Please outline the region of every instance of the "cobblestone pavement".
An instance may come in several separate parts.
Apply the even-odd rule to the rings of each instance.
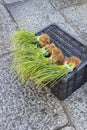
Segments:
[[[1,0],[0,1],[0,130],[87,130],[87,83],[86,83],[79,89],[70,96],[64,101],[60,101],[52,94],[48,88],[44,90],[37,91],[34,86],[30,84],[28,85],[22,84],[18,79],[17,75],[12,71],[13,69],[11,65],[10,64],[12,60],[12,53],[10,50],[10,41],[12,32],[14,32],[18,27],[18,25],[20,25],[24,28],[31,28],[29,29],[38,31],[42,29],[46,26],[52,23],[55,23],[68,32],[77,38],[80,38],[84,44],[87,40],[87,30],[86,32],[87,26],[86,28],[87,22],[87,17],[86,13],[87,9],[87,5],[86,1],[83,0],[84,4],[83,5],[81,0],[76,0],[82,4],[76,4],[74,0],[74,6],[71,0],[62,0],[63,4],[65,1],[66,8],[63,6],[61,6],[61,10],[57,10],[58,4],[57,2],[55,8],[54,4],[55,6],[55,2],[54,0],[48,1],[50,0],[39,1],[41,0],[3,0],[1,3]]]

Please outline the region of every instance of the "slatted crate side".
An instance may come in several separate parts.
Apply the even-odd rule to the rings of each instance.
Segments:
[[[51,89],[52,93],[61,100],[64,100],[67,96],[67,84],[68,83],[64,82],[64,80],[62,80],[52,88]]]
[[[52,42],[53,40],[57,47],[58,47],[63,51],[64,55],[67,54],[68,54],[68,57],[70,53],[70,57],[71,55],[76,56],[82,59],[82,61],[84,57],[82,56],[80,51],[74,47],[69,44],[68,45],[66,41],[65,43],[65,41],[62,37],[61,39],[61,36],[57,35],[53,32],[51,31],[53,30],[48,28],[47,30],[44,30],[44,33],[47,33],[51,38],[52,40],[53,38]]]
[[[87,52],[86,48],[87,49],[84,45],[68,34],[57,26],[55,25],[50,25],[50,26],[44,29],[40,32],[37,34],[39,35],[43,33],[44,33],[48,34],[51,38],[51,42],[54,42],[58,48],[59,47],[63,52],[65,57],[67,57],[68,55],[68,57],[73,55],[76,56],[82,60],[82,64],[81,64],[75,69],[74,70],[72,73],[70,73],[57,84],[52,88],[51,89],[51,90],[54,94],[55,95],[61,100],[63,100],[73,93],[76,89],[80,88],[82,84],[84,84],[87,80]]]

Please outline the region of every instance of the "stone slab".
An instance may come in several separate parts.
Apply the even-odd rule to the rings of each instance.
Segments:
[[[87,3],[79,5],[78,5],[66,8],[66,9],[61,10],[62,15],[64,16],[68,23],[70,23],[70,24],[79,35],[79,36],[85,40],[87,43]]]
[[[16,30],[15,25],[15,24],[11,18],[3,5],[0,5],[0,19],[1,25],[0,23],[1,30],[0,35],[1,39],[1,43],[4,47],[4,49],[1,48],[1,52],[0,56],[3,55],[0,58],[0,130],[30,130],[34,129],[41,130],[50,130],[50,128],[54,129],[56,127],[60,127],[68,123],[67,117],[60,103],[51,93],[49,89],[42,91],[37,91],[34,86],[30,85],[23,84],[19,81],[17,76],[16,73],[13,72],[13,68],[11,65],[12,61],[12,57],[11,54],[6,54],[6,51],[7,53],[10,49],[10,43],[11,33]],[[7,50],[8,47],[8,51]]]
[[[55,23],[60,26],[60,27],[65,29],[65,30],[73,35],[78,36],[77,33],[76,34],[74,30],[69,24],[68,25],[66,21],[59,12],[55,10],[49,2],[49,0],[45,0],[43,1],[39,0],[35,1],[37,0],[33,0],[31,1],[27,1],[23,3],[18,3],[12,4],[7,6],[17,23],[21,26],[26,29],[27,28],[31,29],[29,30],[34,30],[38,31],[49,25],[53,23]]]
[[[67,110],[70,115],[71,119],[73,123],[76,128],[76,130],[87,130],[87,83],[85,83],[82,87],[75,92],[69,97],[64,101],[66,107],[65,108],[66,110],[67,108]]]
[[[12,68],[9,67],[9,61],[11,61],[10,57],[0,58],[0,81],[1,85],[0,89],[0,102],[1,106],[0,113],[1,111],[0,125],[0,129],[5,130],[9,130],[10,128],[13,130],[17,129],[21,130],[32,129],[47,130],[45,129],[50,130],[50,128],[54,129],[65,125],[68,121],[66,115],[63,110],[58,100],[51,94],[50,90],[47,89],[43,91],[36,91],[35,88],[30,85],[26,86],[25,84],[21,84],[18,80],[17,76],[15,74],[11,73]],[[21,24],[23,28],[31,27],[30,28],[31,30],[34,29],[38,31],[42,29],[45,26],[53,22],[55,22],[60,26],[73,34],[78,36],[78,35],[74,30],[72,26],[73,25],[69,25],[59,12],[58,12],[53,8],[52,7],[47,0],[43,1],[43,3],[39,0],[37,0],[37,2],[33,0],[34,1],[30,1],[23,3],[19,3],[13,4],[9,6],[8,7],[15,20],[16,20],[19,25]],[[70,114],[69,115],[77,130],[86,130],[87,126],[87,101],[87,88],[87,84],[86,84],[81,88],[79,89],[74,93],[65,101],[62,103],[66,105],[65,109],[66,108]],[[38,6],[42,5],[41,7]]]
[[[70,34],[74,37],[79,40],[83,43],[85,43],[85,40],[80,37],[79,35],[70,23],[68,23],[64,16],[58,11],[55,10],[55,8],[53,8],[49,1],[50,0],[39,1],[41,0],[33,0],[31,1],[27,1],[23,3],[21,2],[22,3],[17,3],[9,5],[7,7],[17,23],[18,23],[18,25],[26,29],[29,28],[30,30],[34,30],[39,31],[43,29],[45,27],[51,24],[56,24]]]
[[[0,58],[0,130],[30,130],[30,128],[33,130],[49,130],[61,127],[67,124],[68,122],[66,115],[64,112],[64,111],[60,104],[58,99],[51,93],[49,89],[41,90],[36,90],[34,86],[30,84],[26,85],[22,83],[18,80],[18,78],[14,72],[13,74],[13,69],[10,65],[12,59],[10,55],[9,55],[2,58]]]
[[[4,3],[9,4],[15,3],[18,2],[23,2],[27,0],[4,0]]]
[[[8,53],[10,50],[10,41],[12,32],[16,29],[16,25],[15,24],[12,20],[9,14],[4,6],[0,4],[0,55],[5,54],[3,53]]]
[[[61,129],[62,130],[76,130],[72,127],[68,126]]]
[[[58,100],[51,94],[50,90],[38,91],[31,85],[26,85],[19,82],[17,75],[13,72],[13,68],[11,67],[12,59],[12,54],[6,54],[6,51],[7,53],[10,49],[10,40],[12,32],[15,31],[16,27],[15,24],[11,18],[3,5],[0,5],[0,26],[1,30],[0,31],[0,35],[1,45],[4,46],[4,49],[0,47],[0,56],[3,55],[0,58],[0,130],[30,130],[34,129],[41,130],[47,130],[51,128],[53,129],[57,127],[57,128],[66,124],[68,121],[63,109]]]
[[[58,10],[69,7],[70,6],[79,4],[87,2],[87,0],[50,0],[50,1],[53,6],[53,8],[54,6],[56,10]]]

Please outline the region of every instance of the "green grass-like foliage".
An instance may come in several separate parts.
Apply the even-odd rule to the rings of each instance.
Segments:
[[[32,32],[25,30],[21,29],[17,31],[13,34],[12,40],[20,46],[25,44],[25,45],[33,43],[31,44],[35,44],[38,43],[37,39],[33,30]]]
[[[12,38],[13,44],[12,49],[14,50],[13,53],[14,56],[13,63],[15,70],[17,70],[17,72],[21,80],[24,81],[28,82],[29,81],[33,82],[38,88],[42,88],[47,86],[49,83],[51,87],[52,86],[53,86],[58,82],[66,75],[68,74],[68,72],[67,68],[63,65],[57,65],[52,63],[49,59],[49,58],[44,57],[40,48],[37,47],[37,43],[38,43],[35,35],[34,32],[31,32],[23,30],[19,30],[14,33]]]

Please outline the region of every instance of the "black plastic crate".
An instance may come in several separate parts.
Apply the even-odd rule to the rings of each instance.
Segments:
[[[48,34],[51,38],[51,42],[54,42],[58,48],[59,47],[61,49],[65,57],[72,56],[76,56],[82,60],[83,61],[76,69],[75,68],[73,72],[69,74],[57,84],[52,88],[51,89],[52,92],[61,100],[63,100],[73,93],[76,89],[80,88],[82,84],[83,85],[87,80],[87,46],[85,46],[80,42],[64,31],[56,25],[51,25],[47,27],[38,33],[36,34],[39,35],[43,33],[44,33]]]

